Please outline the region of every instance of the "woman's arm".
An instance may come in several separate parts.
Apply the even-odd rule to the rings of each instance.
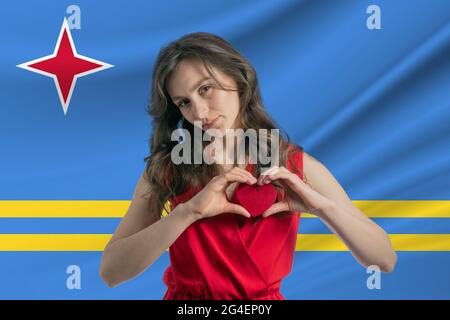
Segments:
[[[147,211],[149,198],[151,198],[151,186],[145,178],[145,173],[141,177],[136,188],[128,211],[112,238],[105,248],[100,269],[100,275],[107,284],[112,287],[138,275],[151,265],[179,236],[189,225],[200,219],[215,216],[226,212],[250,217],[248,211],[240,205],[229,202],[225,192],[231,183],[237,182],[253,184],[257,181],[249,172],[240,168],[234,168],[222,174],[214,177],[205,187],[188,201],[180,204],[165,218],[151,221],[150,215]],[[144,198],[145,193],[150,193],[150,197]]]
[[[336,205],[323,213],[320,217],[325,224],[340,238],[351,251],[357,261],[366,268],[371,265],[375,265],[379,267],[382,272],[393,272],[397,258],[396,254],[391,245],[389,237],[383,229],[370,219],[365,221],[356,217],[348,211],[337,205]]]
[[[359,263],[366,267],[370,265],[377,265],[383,272],[390,272],[394,269],[397,258],[396,254],[385,231],[354,205],[343,188],[323,164],[303,151],[303,174],[310,183],[305,183],[298,175],[293,173],[284,167],[275,167],[257,180],[259,184],[279,180],[285,185],[286,195],[283,200],[274,204],[261,215],[267,217],[275,213],[284,211],[312,213],[317,216],[345,243]]]
[[[384,272],[393,272],[398,257],[392,247],[389,237],[383,229],[370,219],[358,208],[354,205],[343,188],[323,164],[303,151],[304,167],[304,172],[311,184],[314,190],[331,200],[331,206],[321,212],[319,217],[346,245],[351,251],[356,260],[365,267],[372,265],[376,265]]]
[[[103,254],[100,269],[100,275],[107,285],[111,288],[138,275],[144,271],[158,259],[161,255],[197,217],[186,207],[184,203],[180,204],[164,219],[156,219],[148,211],[148,198],[144,197],[145,192],[150,192],[149,183],[142,175],[137,185],[132,198],[130,206],[125,216],[122,220],[113,236],[105,248]]]

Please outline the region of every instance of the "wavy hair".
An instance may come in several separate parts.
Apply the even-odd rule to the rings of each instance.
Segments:
[[[181,164],[175,165],[171,160],[171,152],[173,147],[180,142],[171,140],[172,132],[180,127],[187,130],[193,136],[194,126],[187,121],[183,121],[183,117],[179,109],[172,101],[166,87],[169,78],[179,63],[185,59],[197,59],[202,62],[210,76],[217,83],[221,90],[237,90],[240,102],[238,117],[241,121],[241,129],[267,129],[270,135],[271,129],[279,129],[275,122],[267,113],[262,102],[256,72],[246,58],[221,37],[207,32],[196,32],[185,35],[161,48],[156,59],[152,74],[151,97],[146,111],[152,119],[152,134],[149,143],[150,155],[145,157],[146,167],[144,176],[150,185],[149,213],[159,219],[167,201],[185,191],[188,186],[198,187],[206,185],[212,177],[220,173],[218,166],[214,164]],[[283,134],[279,135],[280,165],[284,165],[290,152],[288,148],[291,144],[289,136],[284,131],[280,130]],[[217,68],[234,80],[237,85],[237,89],[225,88],[213,74],[212,67]],[[257,162],[255,175],[259,175],[261,165]],[[250,151],[245,148],[246,156]]]

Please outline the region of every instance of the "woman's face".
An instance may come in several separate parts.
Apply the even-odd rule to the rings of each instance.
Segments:
[[[209,74],[201,61],[194,59],[186,59],[179,63],[168,80],[167,86],[167,90],[173,102],[179,109],[185,119],[194,125],[194,121],[200,121],[204,130],[211,128],[219,129],[224,136],[226,129],[234,129],[239,128],[239,119],[237,118],[240,105],[238,91],[232,91],[222,90]],[[222,72],[219,68],[212,67],[212,72],[225,88],[230,88],[237,89],[235,81]]]

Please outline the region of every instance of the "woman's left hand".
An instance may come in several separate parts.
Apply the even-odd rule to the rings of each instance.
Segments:
[[[293,173],[283,166],[279,167],[275,166],[268,170],[258,178],[258,184],[266,184],[276,180],[284,187],[282,191],[283,200],[274,204],[262,214],[264,218],[276,213],[286,211],[301,212],[314,214],[320,217],[327,210],[331,207],[333,202],[313,189],[300,178],[297,174]]]

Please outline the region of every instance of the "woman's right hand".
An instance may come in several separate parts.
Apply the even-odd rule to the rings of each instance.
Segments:
[[[213,177],[207,185],[197,194],[188,201],[185,204],[194,215],[196,220],[204,218],[211,217],[227,212],[232,213],[239,214],[248,218],[251,217],[250,213],[243,207],[237,204],[229,202],[227,198],[226,190],[231,183],[236,182],[254,184],[258,181],[252,174],[245,170],[237,167],[234,168],[220,175]]]

